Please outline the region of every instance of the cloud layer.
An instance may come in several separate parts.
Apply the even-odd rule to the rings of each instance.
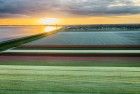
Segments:
[[[123,15],[136,14],[140,14],[140,1],[138,0],[0,0],[0,17],[26,17],[31,16],[31,17],[39,15],[42,16],[52,15],[67,16],[96,16],[113,15]]]

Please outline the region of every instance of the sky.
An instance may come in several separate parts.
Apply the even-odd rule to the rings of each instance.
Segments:
[[[0,25],[16,25],[44,24],[44,22],[41,23],[40,20],[43,19],[52,18],[56,18],[60,20],[55,23],[56,24],[103,24],[111,24],[130,23],[140,23],[140,0],[0,0]]]

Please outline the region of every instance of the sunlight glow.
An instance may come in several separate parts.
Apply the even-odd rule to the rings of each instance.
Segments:
[[[44,31],[48,33],[49,33],[56,30],[63,28],[59,26],[47,26]]]
[[[42,18],[40,21],[41,24],[46,25],[54,25],[58,23],[59,19],[55,18]]]

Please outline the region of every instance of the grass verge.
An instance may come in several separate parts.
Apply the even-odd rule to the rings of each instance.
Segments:
[[[139,94],[140,90],[140,68],[138,67],[81,67],[51,66],[20,66],[14,65],[10,66],[0,65],[0,94]]]
[[[58,61],[53,60],[49,61],[43,61],[43,60],[41,61],[37,60],[39,61],[35,60],[36,61],[32,60],[25,60],[27,61],[23,60],[19,60],[13,61],[15,60],[12,60],[8,61],[0,61],[0,65],[21,65],[36,66],[78,66],[76,67],[81,66],[83,66],[94,67],[92,66],[96,67],[94,66],[103,67],[140,67],[140,61],[134,60],[135,61],[131,60],[132,61],[126,60],[128,61],[124,60],[96,60],[92,61],[94,60],[90,61],[66,61],[62,60],[64,61],[56,60]]]

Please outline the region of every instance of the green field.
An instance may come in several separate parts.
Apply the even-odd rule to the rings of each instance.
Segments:
[[[11,65],[0,65],[0,94],[139,94],[140,92],[140,68],[138,67],[95,67],[91,66],[91,67],[86,66],[88,67],[77,66],[79,67],[73,66],[29,66],[21,65],[23,66]]]
[[[13,60],[8,60],[6,61],[2,61],[1,60],[0,65],[14,65],[29,66],[59,66],[57,67],[62,66],[68,66],[83,67],[140,67],[140,61],[138,60],[102,60],[86,61],[70,61],[68,60],[69,61],[62,60],[64,61],[60,60],[50,60],[52,61],[46,60],[48,61],[44,60],[40,60],[42,61],[38,60],[37,61],[35,60],[15,60],[17,61]]]

